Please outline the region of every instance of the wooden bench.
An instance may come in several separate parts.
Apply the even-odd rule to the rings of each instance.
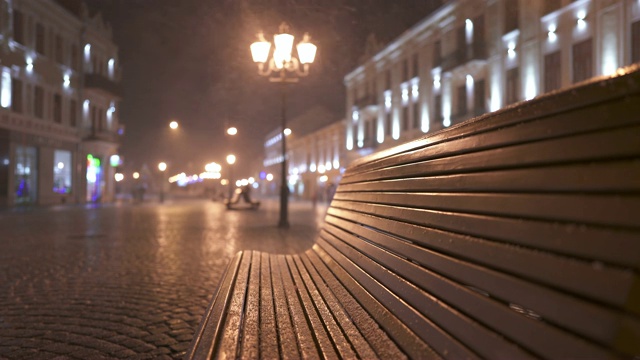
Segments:
[[[493,359],[634,357],[640,353],[640,70],[628,67],[625,75],[585,84],[485,115],[396,148],[361,159],[347,169],[326,216],[326,223],[312,249],[298,255],[280,255],[248,251],[239,253],[231,263],[196,334],[187,358],[405,358],[489,358]]]

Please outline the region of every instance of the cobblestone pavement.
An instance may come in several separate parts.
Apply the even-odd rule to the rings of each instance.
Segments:
[[[70,206],[0,211],[0,359],[92,359],[113,358],[146,359],[180,358],[184,355],[216,286],[229,260],[238,250],[249,249],[285,253],[298,252],[310,247],[324,214],[324,208],[313,209],[309,203],[291,203],[289,231],[277,229],[278,210],[276,201],[265,201],[258,211],[226,210],[222,204],[208,201],[182,200],[160,204],[148,202],[140,205],[120,204],[92,207]]]

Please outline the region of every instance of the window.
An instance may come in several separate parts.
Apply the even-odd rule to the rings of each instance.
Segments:
[[[506,88],[506,104],[510,104],[514,103],[518,101],[519,79],[519,70],[517,67],[507,71]]]
[[[485,79],[476,80],[474,84],[474,115],[477,116],[486,113],[485,102]]]
[[[105,111],[99,108],[97,109],[98,115],[98,130],[101,131],[105,128],[104,124],[104,117]]]
[[[592,39],[588,39],[573,45],[573,82],[579,82],[588,79],[592,77],[592,70],[593,66],[592,55]]]
[[[15,188],[15,199],[16,203],[32,203],[36,201],[37,197],[38,162],[37,149],[34,147],[17,146],[15,152],[14,184]]]
[[[457,110],[457,115],[462,117],[466,115],[467,113],[467,95],[466,84],[463,84],[457,88],[458,105]]]
[[[364,123],[364,141],[368,141],[367,140],[372,138],[372,121],[368,120],[367,119]]]
[[[485,23],[484,16],[477,16],[473,21],[473,41],[471,49],[473,53],[471,56],[474,58],[483,58],[483,59],[487,57],[487,47],[485,44]]]
[[[98,129],[97,116],[96,112],[96,108],[95,106],[91,106],[91,118],[92,132],[94,132],[95,133]]]
[[[484,41],[485,41],[484,37],[485,29],[485,20],[483,15],[481,15],[473,19],[473,43],[482,46],[484,46]]]
[[[544,88],[545,92],[549,92],[561,88],[561,55],[560,50],[552,53],[545,55],[544,60]]]
[[[40,86],[35,86],[34,97],[34,115],[37,117],[42,119],[44,116],[44,91],[42,87]]]
[[[463,52],[466,47],[466,33],[465,26],[461,26],[456,29],[456,44],[458,53],[463,54]]]
[[[443,95],[439,94],[434,97],[434,119],[438,119],[436,120],[441,121],[443,120],[442,111],[442,96]]]
[[[79,69],[79,57],[78,48],[77,44],[72,44],[71,47],[71,52],[70,54],[71,58],[70,65],[72,69],[78,71]]]
[[[62,122],[62,98],[60,94],[54,94],[53,109],[53,114],[54,122],[61,124]]]
[[[14,41],[24,45],[25,44],[24,31],[24,16],[20,11],[14,10],[13,13],[13,37]]]
[[[70,151],[60,150],[54,150],[53,173],[53,192],[61,194],[67,194],[71,193],[72,177],[72,156]]]
[[[433,54],[433,67],[439,67],[441,64],[441,44],[440,40],[436,40],[434,43]]]
[[[55,56],[55,61],[61,64],[63,63],[63,41],[61,36],[56,34],[55,39],[55,53],[54,58]]]
[[[508,33],[519,28],[519,0],[506,0],[505,3],[505,33]]]
[[[0,73],[0,105],[4,108],[10,108],[11,106],[12,85],[11,70],[4,68]]]
[[[41,54],[45,55],[45,31],[44,27],[41,23],[37,23],[36,26],[36,40],[35,47],[37,52]]]
[[[640,20],[635,22],[632,25],[631,43],[632,55],[632,63],[640,62]]]
[[[386,121],[385,126],[386,134],[390,136],[392,133],[392,115],[391,111],[388,111],[386,114]]]
[[[403,61],[402,66],[402,76],[403,82],[405,82],[409,80],[409,70],[408,59],[405,58]]]
[[[20,80],[13,78],[11,82],[11,99],[12,97],[11,105],[11,109],[15,112],[22,113],[23,109],[22,92],[23,92],[22,87],[22,83]]]
[[[77,104],[75,100],[71,99],[69,103],[69,125],[73,127],[77,126]]]
[[[391,70],[387,70],[385,76],[385,90],[387,90],[391,89]]]
[[[402,117],[403,117],[402,122],[403,120],[403,131],[406,131],[410,129],[411,127],[411,123],[409,113],[409,106],[403,106]]]
[[[92,53],[91,58],[91,64],[92,68],[91,69],[91,73],[95,73],[94,74],[98,73],[98,71],[97,58]]]

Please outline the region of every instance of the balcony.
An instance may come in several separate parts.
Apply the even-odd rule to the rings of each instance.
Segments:
[[[85,74],[84,85],[86,89],[92,89],[103,93],[107,96],[115,96],[121,98],[122,96],[122,91],[120,85],[112,80],[102,75],[98,74]]]
[[[119,135],[116,131],[104,130],[100,130],[88,128],[83,130],[82,134],[83,136],[83,141],[92,142],[102,142],[119,143]]]
[[[487,60],[486,42],[475,42],[472,44],[467,45],[463,48],[460,48],[448,55],[443,58],[442,63],[442,71],[450,71],[455,68],[463,65],[471,61],[478,60]]]

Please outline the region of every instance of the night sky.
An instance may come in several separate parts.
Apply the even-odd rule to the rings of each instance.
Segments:
[[[112,26],[123,72],[122,84],[124,97],[120,110],[120,118],[127,128],[120,151],[128,171],[136,171],[144,163],[154,166],[161,160],[169,162],[169,173],[200,172],[206,162],[214,161],[222,163],[230,148],[238,155],[238,168],[244,168],[247,176],[262,164],[264,136],[280,124],[280,94],[277,85],[258,75],[256,65],[252,62],[249,47],[261,29],[270,41],[282,21],[287,21],[297,42],[306,31],[318,47],[316,62],[311,65],[311,74],[289,89],[287,111],[290,120],[314,105],[324,106],[335,114],[336,121],[344,116],[345,96],[343,77],[357,66],[364,51],[366,35],[373,33],[381,43],[386,44],[419,21],[440,5],[440,0],[144,0],[86,0],[92,11],[99,11]],[[239,129],[239,133],[230,144],[224,130],[232,124]],[[180,132],[171,132],[168,125],[171,120],[180,121]]]

